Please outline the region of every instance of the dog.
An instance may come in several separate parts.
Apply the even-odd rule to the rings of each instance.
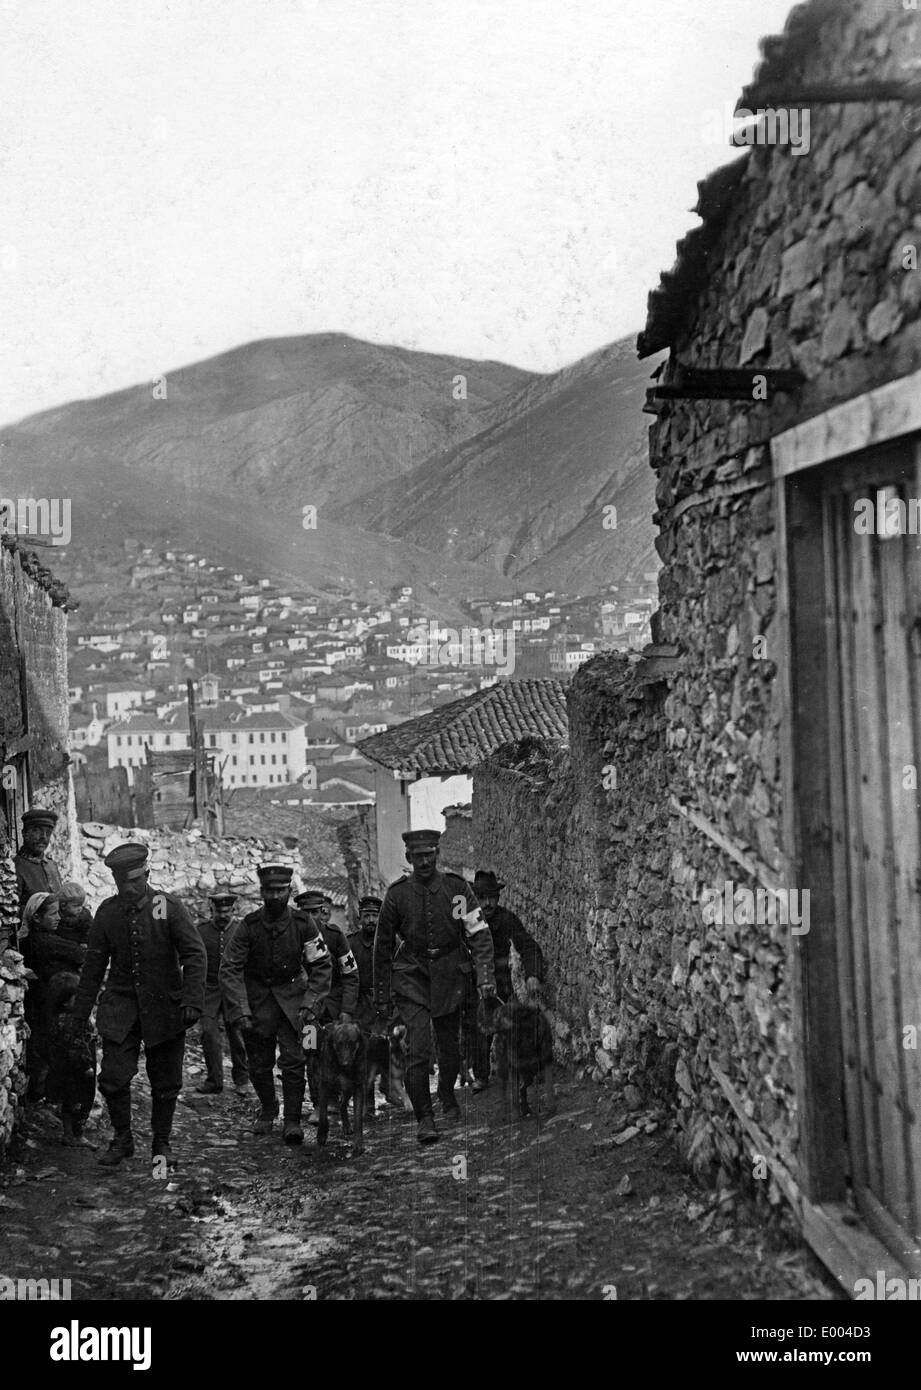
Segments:
[[[368,1067],[366,1039],[357,1024],[335,1021],[318,1030],[318,1044],[315,1064],[317,1081],[318,1145],[323,1146],[327,1143],[329,1127],[328,1108],[331,1092],[338,1092],[340,1117],[343,1135],[350,1138],[352,1132],[348,1111],[349,1099],[354,1102],[354,1154],[362,1153],[364,1149],[364,1121]]]
[[[79,980],[74,972],[58,971],[49,979],[45,1002],[49,1068],[46,1083],[46,1098],[60,1103],[64,1144],[72,1148],[88,1142],[83,1138],[83,1128],[90,1113],[96,1094],[96,1045],[94,1036],[86,1029],[80,1028],[73,1020],[72,1007]]]
[[[546,1106],[543,1113],[552,1114],[554,1107],[552,1033],[546,1018],[539,1008],[512,1000],[496,1009],[493,1020],[496,1038],[496,1058],[503,1099],[507,1097],[509,1078],[511,1082],[517,1116],[520,1120],[531,1114],[527,1096],[528,1088],[538,1079],[543,1080]]]
[[[387,1034],[371,1034],[367,1041],[367,1118],[372,1121],[375,1117],[374,1100],[375,1081],[380,1077],[380,1088],[383,1098],[394,1107],[410,1111],[412,1106],[405,1088],[406,1059],[404,1043],[407,1029],[404,1024],[396,1024],[388,1030]]]

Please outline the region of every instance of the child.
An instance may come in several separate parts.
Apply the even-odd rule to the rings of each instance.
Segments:
[[[68,1146],[84,1145],[83,1129],[93,1104],[96,1087],[96,1041],[89,1029],[76,1024],[70,1012],[80,977],[69,971],[59,971],[48,981],[46,999],[46,1021],[47,1053],[49,1068],[46,1083],[46,1099],[60,1103],[63,1128],[63,1143]]]
[[[85,905],[86,897],[85,890],[74,881],[65,881],[59,894],[60,912],[59,934],[63,939],[84,947],[88,938],[89,929],[92,924],[92,915]]]

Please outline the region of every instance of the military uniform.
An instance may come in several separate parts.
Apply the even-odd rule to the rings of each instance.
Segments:
[[[206,1066],[207,1089],[212,1092],[223,1088],[223,1056],[220,1023],[223,1016],[230,1054],[233,1085],[242,1090],[249,1084],[249,1067],[240,1024],[227,1022],[225,1005],[219,978],[219,972],[228,942],[237,924],[231,920],[225,924],[210,917],[196,924],[207,954],[207,969],[203,1011],[200,1024],[202,1049]],[[225,900],[229,908],[236,900],[236,894],[213,894],[210,900],[218,908]]]
[[[319,1022],[328,1022],[336,1019],[343,1013],[354,1019],[357,1007],[359,990],[358,966],[348,939],[342,929],[324,918],[321,908],[326,901],[325,895],[309,893],[299,894],[295,901],[296,907],[309,914],[316,915],[320,931],[330,955],[332,974],[330,989],[318,1012]]]
[[[447,1113],[455,1110],[454,1087],[460,1067],[459,1029],[467,979],[475,965],[478,985],[494,987],[492,944],[472,888],[462,877],[437,871],[424,883],[414,875],[390,885],[385,896],[374,941],[373,966],[375,1001],[379,1013],[387,1014],[394,1002],[407,1029],[408,1059],[406,1085],[418,1121],[432,1114],[428,1077],[433,1028],[438,1062],[438,1095]],[[403,838],[412,848],[426,832],[407,832]]]
[[[374,1027],[376,1020],[373,986],[373,936],[367,939],[359,928],[348,936],[351,951],[357,965],[358,981],[358,996],[355,1016],[355,1020],[364,1031],[368,1032]]]
[[[243,1022],[251,1081],[261,1101],[263,1117],[278,1114],[273,1072],[277,1047],[280,1057],[285,1119],[300,1122],[305,1086],[305,1057],[301,1042],[301,1012],[317,1016],[330,988],[332,976],[331,957],[314,917],[286,904],[280,916],[271,919],[264,907],[245,916],[230,937],[218,975],[224,996],[225,1018],[231,1023]],[[259,871],[263,883],[271,882],[269,866]]]
[[[97,1010],[96,1027],[104,1046],[98,1086],[106,1100],[113,1126],[126,1157],[132,1152],[130,1087],[137,1070],[142,1042],[151,1086],[154,1153],[166,1153],[176,1100],[181,1089],[186,1024],[183,1010],[202,1011],[207,959],[202,941],[184,906],[173,894],[146,886],[137,901],[125,901],[119,894],[104,901],[95,914],[72,1013],[75,1020],[86,1024],[108,968],[108,975]],[[148,856],[145,846],[120,846],[104,860],[113,871],[139,871]]]

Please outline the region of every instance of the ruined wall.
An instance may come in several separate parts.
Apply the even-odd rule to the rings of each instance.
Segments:
[[[210,911],[208,895],[218,889],[229,888],[239,896],[236,912],[242,914],[261,906],[256,868],[269,858],[291,864],[299,887],[316,886],[309,863],[297,849],[261,839],[213,839],[204,836],[200,830],[174,831],[164,828],[149,830],[137,828],[127,829],[88,823],[80,827],[81,880],[87,891],[87,904],[93,912],[103,900],[113,895],[114,883],[110,872],[103,863],[104,856],[116,845],[128,840],[142,842],[150,847],[150,878],[153,885],[177,894],[194,917],[207,917]]]
[[[20,1102],[28,1086],[24,1063],[24,1003],[26,983],[22,958],[18,952],[0,947],[0,1157],[9,1141],[18,1118]],[[0,942],[5,944],[9,938],[9,932],[18,920],[18,898],[15,873],[4,829],[0,824]]]

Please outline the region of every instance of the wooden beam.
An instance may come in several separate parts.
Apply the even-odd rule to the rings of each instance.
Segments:
[[[722,831],[695,809],[684,804],[673,794],[670,799],[670,804],[676,810],[744,869],[748,875],[774,894],[785,891],[776,874],[728,838]]]
[[[903,101],[921,104],[921,82],[900,79],[849,82],[817,82],[770,86],[747,91],[744,104],[736,108],[737,119],[745,119],[746,114],[757,116],[762,109],[807,106],[815,104],[858,104],[889,101]],[[758,102],[757,109],[750,106],[750,102]]]
[[[848,400],[774,437],[770,444],[775,479],[781,478],[895,438],[921,430],[921,370]]]

